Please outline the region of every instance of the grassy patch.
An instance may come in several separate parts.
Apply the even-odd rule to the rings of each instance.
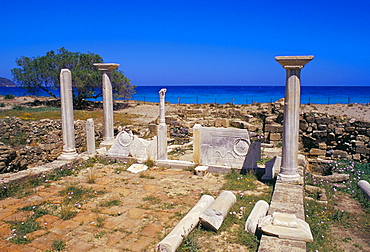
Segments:
[[[35,221],[35,218],[31,217],[24,221],[18,221],[8,222],[12,231],[12,235],[13,235],[10,241],[13,243],[18,244],[25,244],[31,242],[31,240],[27,237],[27,233],[28,234],[35,231],[39,229],[41,229],[41,227],[38,222]]]
[[[142,199],[145,201],[148,201],[152,204],[157,204],[161,203],[161,199],[160,199],[156,197],[149,196]]]
[[[221,189],[226,190],[252,190],[256,189],[256,184],[253,182],[256,181],[256,176],[252,173],[248,173],[244,175],[242,175],[233,170],[226,175],[225,174],[226,182]]]
[[[121,205],[122,202],[120,200],[114,199],[115,200],[104,201],[100,203],[100,206],[103,207],[108,207],[117,206]]]
[[[350,161],[333,161],[321,169],[328,175],[334,172],[341,173],[345,173],[350,175],[350,180],[339,183],[333,183],[318,179],[307,173],[305,175],[306,184],[317,186],[325,189],[328,200],[328,204],[321,204],[314,201],[305,201],[305,208],[306,220],[310,226],[315,242],[306,244],[309,251],[341,251],[341,248],[336,243],[334,238],[331,233],[331,227],[336,226],[347,229],[351,229],[359,231],[366,235],[370,235],[370,203],[364,196],[362,190],[357,187],[358,181],[362,179],[369,181],[370,177],[370,164],[357,163]],[[364,212],[355,213],[355,212],[350,213],[344,210],[335,207],[339,196],[347,194],[351,196],[362,204]],[[344,242],[350,241],[351,237],[346,237]]]
[[[54,240],[52,243],[52,249],[55,251],[63,251],[65,249],[66,245],[65,241],[63,240]]]

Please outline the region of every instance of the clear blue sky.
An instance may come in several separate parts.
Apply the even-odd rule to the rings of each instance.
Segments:
[[[301,1],[264,1],[232,0],[225,1],[209,0],[150,0],[72,1],[10,0],[1,2],[0,27],[0,77],[12,78],[10,70],[15,67],[15,59],[21,56],[42,56],[48,51],[63,47],[71,51],[100,53],[105,62],[112,62],[121,64],[120,68],[134,85],[183,84],[206,84],[285,85],[285,71],[273,58],[279,55],[314,55],[315,57],[302,71],[302,85],[370,85],[370,1],[319,0]]]

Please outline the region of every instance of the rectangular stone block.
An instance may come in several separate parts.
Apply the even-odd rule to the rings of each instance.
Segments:
[[[194,162],[204,165],[210,165],[225,166],[231,168],[242,168],[250,147],[250,140],[248,131],[244,129],[225,128],[203,127],[197,124],[194,128]]]
[[[283,131],[283,126],[279,124],[268,124],[265,126],[265,130],[266,132],[275,133],[282,133]]]
[[[326,151],[325,150],[313,148],[313,149],[310,150],[310,155],[313,156],[324,156],[326,155]]]
[[[279,133],[270,133],[269,135],[269,139],[272,141],[278,141],[282,139],[282,135]]]

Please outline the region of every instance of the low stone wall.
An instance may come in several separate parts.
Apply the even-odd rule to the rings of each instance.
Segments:
[[[326,158],[346,158],[353,159],[358,161],[367,162],[370,160],[370,123],[356,120],[354,119],[345,119],[322,114],[305,113],[300,115],[300,150],[308,156],[310,162],[316,162],[317,158],[325,159]],[[282,139],[282,134],[283,128],[278,116],[273,116],[265,118],[265,135],[269,142],[277,145]]]
[[[57,120],[44,119],[39,121],[27,121],[14,117],[9,118],[0,119],[0,173],[12,172],[24,170],[28,168],[37,166],[54,161],[62,152],[63,145],[61,121]],[[85,121],[77,120],[75,123],[76,146],[78,154],[86,150],[86,138]],[[96,142],[101,138],[102,126],[97,125],[95,130]]]

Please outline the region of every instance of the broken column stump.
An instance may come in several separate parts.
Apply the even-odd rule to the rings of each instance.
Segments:
[[[245,224],[245,231],[247,231],[249,233],[255,234],[258,224],[260,218],[265,217],[269,209],[269,205],[266,201],[262,200],[259,200],[255,205],[247,219],[246,223]]]
[[[236,198],[234,194],[230,191],[223,191],[217,198],[205,211],[200,214],[200,221],[203,227],[217,231],[219,229],[227,215],[231,207],[235,204],[236,200]]]
[[[360,188],[364,193],[369,200],[370,200],[370,186],[369,182],[368,182],[364,180],[360,180],[358,183],[358,185]]]
[[[175,252],[177,248],[181,245],[183,238],[185,237],[198,225],[200,213],[207,209],[214,201],[213,197],[209,195],[203,195],[199,201],[165,238],[156,246],[156,251],[171,252]]]

